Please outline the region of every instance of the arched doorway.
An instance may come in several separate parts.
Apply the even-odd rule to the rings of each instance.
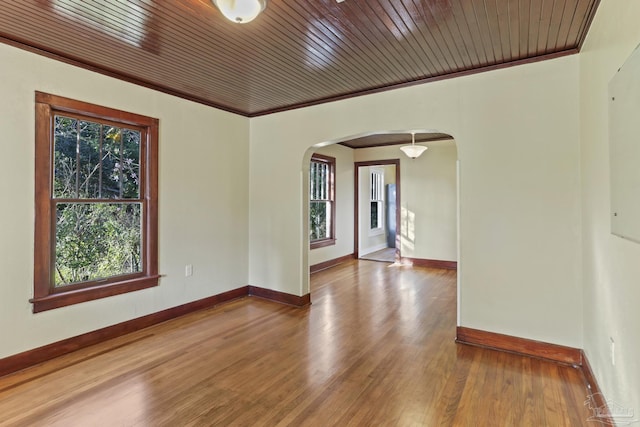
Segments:
[[[438,135],[427,143],[418,138],[419,142],[430,147],[419,159],[409,159],[398,147],[407,141],[394,140],[394,134],[410,135],[409,131],[361,134],[316,145],[308,149],[303,162],[303,218],[309,218],[309,163],[312,153],[335,154],[338,171],[336,186],[337,190],[352,189],[349,197],[353,200],[346,209],[338,204],[335,221],[353,223],[357,210],[357,200],[355,186],[357,165],[397,162],[398,168],[397,180],[402,182],[402,190],[397,203],[399,207],[397,242],[398,261],[410,262],[441,261],[441,265],[456,266],[459,261],[459,207],[458,186],[459,168],[457,145],[452,136],[434,131],[418,131],[422,133]],[[360,249],[358,241],[359,233],[354,223],[344,234],[337,236],[337,240],[342,242],[341,250],[324,249],[324,257],[318,257],[319,249],[309,250],[309,226],[306,222],[303,234],[303,258],[305,271],[314,271],[314,266],[327,267],[358,255]],[[375,146],[351,148],[352,141],[363,140],[373,137],[378,142]],[[347,156],[347,160],[342,159],[342,163],[349,163],[350,169],[347,173],[340,167],[341,155]],[[337,199],[337,203],[346,200],[344,196]],[[347,175],[353,181],[343,182]],[[345,240],[349,242],[347,250],[344,244]],[[388,143],[381,142],[387,137]],[[332,148],[338,145],[342,148]]]

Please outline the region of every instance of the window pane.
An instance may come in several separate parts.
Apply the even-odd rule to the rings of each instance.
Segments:
[[[328,222],[328,212],[330,206],[328,202],[310,202],[310,240],[316,240],[330,237],[329,235],[330,225]]]
[[[370,198],[373,202],[373,200],[383,200],[384,178],[384,174],[379,172],[375,171],[371,173],[370,180],[370,191],[371,193]]]
[[[84,121],[78,121],[80,130],[79,152],[79,170],[78,193],[76,198],[100,198],[100,133],[102,126],[101,124]]]
[[[372,200],[376,200],[376,192],[375,188],[376,184],[376,175],[375,173],[371,173],[371,177],[370,182],[371,182],[370,187],[370,199]]]
[[[329,200],[329,181],[330,177],[329,164],[312,161],[310,171],[310,200]]]
[[[375,201],[373,201],[369,204],[371,205],[370,220],[370,228],[373,229],[379,228],[379,202]]]
[[[142,272],[141,257],[141,203],[57,203],[56,214],[55,287],[81,282],[104,279],[113,276]]]
[[[321,185],[320,198],[324,200],[328,199],[329,174],[328,171],[328,164],[324,163],[320,165],[320,175]]]
[[[310,200],[313,200],[317,198],[316,196],[317,180],[317,162],[311,162],[310,167]]]
[[[141,135],[139,131],[123,129],[122,134],[123,147],[122,172],[123,198],[139,198],[140,174],[140,143]]]
[[[54,197],[61,198],[76,198],[76,187],[78,183],[77,168],[77,145],[78,141],[77,124],[78,120],[59,116],[55,116],[54,121],[54,192]]]
[[[54,198],[110,199],[127,198],[140,198],[140,152],[141,134],[138,130],[122,129],[118,127],[60,116],[55,116]]]
[[[109,199],[120,198],[121,196],[121,142],[122,136],[120,128],[111,126],[103,126],[103,140],[102,147],[103,153],[102,157],[103,161],[102,170],[103,177],[102,198]]]

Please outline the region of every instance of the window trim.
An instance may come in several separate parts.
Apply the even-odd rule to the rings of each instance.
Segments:
[[[336,205],[335,201],[336,187],[335,182],[336,160],[334,157],[324,155],[313,152],[310,162],[321,162],[329,165],[329,188],[330,197],[329,201],[330,205],[330,212],[331,218],[329,230],[329,237],[315,240],[310,240],[310,249],[314,249],[334,245],[336,241],[335,234],[335,229]]]
[[[36,91],[35,96],[35,195],[34,254],[34,292],[31,301],[35,313],[79,303],[157,286],[159,281],[158,268],[158,136],[159,120],[149,117]],[[141,185],[144,189],[142,226],[142,273],[138,273],[112,277],[105,283],[96,284],[92,282],[63,289],[54,289],[53,283],[55,242],[53,235],[53,227],[55,223],[55,209],[53,209],[53,145],[52,136],[53,120],[56,113],[79,115],[86,118],[92,118],[145,129],[146,139],[141,155]]]

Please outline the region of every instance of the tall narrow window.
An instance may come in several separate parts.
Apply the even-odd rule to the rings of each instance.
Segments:
[[[310,165],[310,249],[336,244],[335,243],[335,158],[317,154],[313,154]]]
[[[33,311],[37,312],[150,287],[158,285],[157,252],[157,150],[158,120],[52,95],[36,92],[36,146],[35,193],[34,286]]]
[[[384,171],[372,169],[370,176],[370,231],[383,231],[384,201]]]

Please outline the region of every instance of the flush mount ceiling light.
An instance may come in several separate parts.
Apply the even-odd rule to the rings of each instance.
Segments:
[[[213,4],[217,7],[226,18],[235,23],[248,23],[257,17],[266,7],[267,0],[211,0]]]
[[[411,132],[412,138],[412,144],[400,147],[401,150],[410,158],[414,159],[420,156],[428,147],[425,146],[415,145],[415,132]]]

